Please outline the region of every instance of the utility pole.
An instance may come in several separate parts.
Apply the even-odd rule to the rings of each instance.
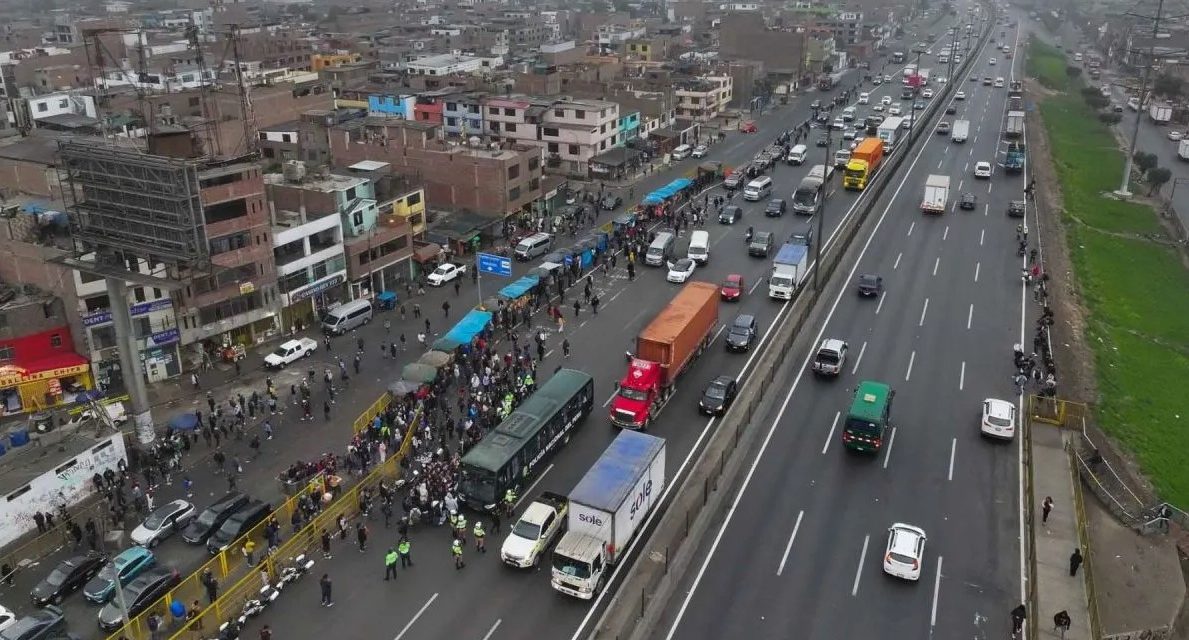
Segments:
[[[1133,167],[1133,158],[1135,154],[1138,140],[1138,133],[1146,99],[1147,88],[1154,61],[1156,41],[1162,16],[1164,0],[1158,0],[1158,7],[1155,17],[1145,16],[1129,13],[1125,15],[1153,19],[1152,38],[1142,79],[1138,98],[1139,102],[1132,130],[1130,147],[1125,159],[1125,165],[1119,189],[1114,192],[1121,197],[1129,197],[1131,194],[1129,190],[1130,174]]]
[[[828,122],[826,131],[827,143],[824,148],[825,154],[823,169],[823,180],[818,187],[819,192],[816,215],[817,220],[816,231],[816,241],[814,245],[814,253],[813,286],[815,294],[820,296],[821,292],[819,278],[819,274],[821,270],[821,252],[823,243],[825,202],[827,195],[827,187],[830,183],[830,169],[833,165],[833,159],[831,155],[832,145],[832,122]]]

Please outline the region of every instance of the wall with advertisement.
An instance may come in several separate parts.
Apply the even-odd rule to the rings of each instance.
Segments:
[[[157,382],[180,375],[182,371],[178,351],[180,332],[176,325],[173,303],[167,296],[156,299],[129,305],[134,330],[139,337],[137,341],[145,377],[148,382]],[[82,315],[83,326],[87,327],[91,359],[98,371],[105,355],[103,350],[114,346],[114,329],[111,324],[112,317],[110,310],[100,310]]]

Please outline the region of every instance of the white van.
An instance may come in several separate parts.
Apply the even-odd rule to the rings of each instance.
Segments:
[[[684,159],[690,156],[692,152],[692,146],[683,144],[675,148],[672,152],[673,159],[678,160]]]
[[[860,92],[858,100],[858,104],[862,105],[866,105],[869,103],[870,95],[868,92]]]
[[[372,319],[373,309],[371,301],[367,299],[358,299],[324,311],[321,316],[322,331],[332,334],[341,335],[367,323]]]
[[[672,260],[674,256],[675,236],[672,232],[661,232],[656,235],[646,252],[644,262],[650,266],[661,266]]]
[[[856,107],[850,106],[852,107],[846,107],[842,112],[842,119],[846,122],[850,122],[855,120],[856,116]]]
[[[540,256],[544,255],[550,251],[552,247],[553,237],[546,233],[535,233],[521,240],[516,246],[514,252],[515,257],[521,261],[528,261]]]
[[[710,255],[710,250],[709,248],[710,240],[708,231],[702,230],[696,230],[691,233],[689,245],[687,252],[687,257],[700,265],[704,265],[708,262]]]
[[[808,149],[806,145],[799,144],[792,147],[789,152],[787,158],[787,162],[791,165],[800,165],[804,163],[807,157]]]
[[[771,178],[767,176],[762,176],[752,180],[744,189],[743,194],[744,200],[755,202],[768,197],[772,190],[773,182]]]

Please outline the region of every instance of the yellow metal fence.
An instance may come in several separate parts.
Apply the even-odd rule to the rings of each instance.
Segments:
[[[265,520],[185,578],[170,592],[109,636],[109,640],[150,640],[148,620],[153,613],[161,616],[171,638],[190,640],[218,628],[220,624],[239,615],[246,600],[257,595],[262,585],[261,571],[267,571],[271,580],[275,580],[281,566],[295,556],[318,548],[322,529],[337,530],[337,519],[342,514],[351,520],[358,515],[359,493],[363,488],[374,488],[384,479],[396,476],[400,471],[399,462],[411,448],[413,429],[408,429],[397,453],[375,468],[353,487],[339,495],[295,533],[285,536],[275,552],[269,555],[265,530],[270,520],[276,518],[283,532],[292,530],[289,524],[303,492],[315,489],[321,494],[326,491],[325,477],[319,476],[302,486],[304,490],[287,499]],[[390,395],[385,393],[368,407],[353,423],[354,433],[363,430],[390,405]],[[208,569],[219,582],[218,593],[214,602],[208,604],[207,592],[201,578]],[[179,600],[186,609],[188,619],[174,620],[169,606]],[[253,566],[249,566],[243,548],[248,539],[257,542]]]

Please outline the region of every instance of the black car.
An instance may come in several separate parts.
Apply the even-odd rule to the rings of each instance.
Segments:
[[[124,587],[122,600],[127,607],[129,617],[136,617],[180,582],[180,576],[178,570],[165,566],[159,566],[145,572]],[[120,598],[115,598],[101,609],[98,615],[98,625],[102,630],[110,632],[117,630],[123,625],[123,617],[120,610]]]
[[[204,544],[231,515],[248,503],[249,499],[247,495],[240,492],[230,492],[208,507],[182,531],[183,540],[191,544]]]
[[[1007,212],[1009,217],[1025,217],[1026,206],[1024,201],[1016,200],[1009,203]]]
[[[812,234],[807,232],[793,232],[789,238],[789,244],[806,246],[808,250],[812,248]]]
[[[883,280],[881,276],[870,274],[864,274],[859,276],[858,281],[858,293],[862,296],[877,296],[883,292]]]
[[[227,548],[240,537],[248,532],[267,517],[271,511],[269,504],[261,501],[253,501],[232,514],[207,541],[207,551],[214,555]]]
[[[623,201],[622,197],[615,195],[608,194],[600,200],[600,205],[603,210],[610,211],[617,209],[622,205]]]
[[[21,618],[0,633],[0,640],[41,640],[60,636],[66,632],[66,621],[62,610],[55,606],[50,605]]]
[[[816,147],[828,147],[830,144],[830,137],[826,134],[820,134],[816,140]]]
[[[79,589],[98,573],[107,562],[107,557],[96,552],[90,552],[63,561],[31,590],[31,599],[35,605],[59,604],[65,596]]]
[[[748,351],[757,334],[756,324],[756,320],[755,316],[748,314],[740,314],[736,318],[727,332],[726,343],[727,349],[731,351]]]
[[[956,105],[951,104],[946,107],[945,112],[947,114],[956,114],[957,110],[957,109]]]
[[[748,246],[748,255],[756,257],[768,257],[773,247],[773,237],[771,232],[763,231],[755,233],[752,240]]]
[[[734,205],[725,205],[719,214],[718,219],[721,224],[733,224],[741,218],[743,213],[741,207]]]
[[[722,415],[731,405],[737,393],[737,383],[735,379],[729,376],[719,376],[711,381],[705,389],[699,403],[699,413],[711,415]]]
[[[784,199],[777,198],[769,201],[767,204],[765,211],[765,215],[769,217],[781,217],[786,210],[786,203]]]
[[[977,197],[972,193],[967,192],[962,194],[959,200],[959,208],[966,210],[972,210],[976,208],[977,202]]]

